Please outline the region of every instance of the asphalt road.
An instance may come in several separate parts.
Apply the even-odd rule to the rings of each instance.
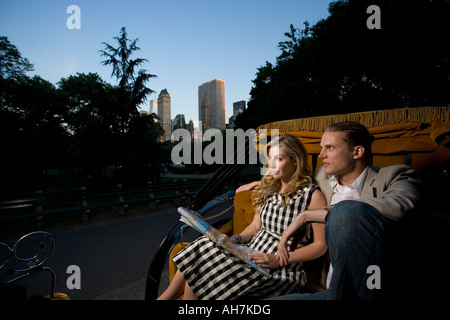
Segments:
[[[52,268],[56,274],[56,293],[65,293],[73,300],[143,300],[145,296],[145,286],[147,273],[154,255],[165,237],[179,221],[180,216],[177,210],[178,205],[172,202],[159,204],[156,209],[141,209],[137,211],[129,210],[125,216],[111,215],[107,216],[103,215],[95,217],[86,226],[80,223],[68,226],[50,227],[44,230],[53,236],[55,243],[55,249],[53,255],[44,265]],[[27,287],[27,297],[48,295],[51,291],[51,278],[48,272],[40,272],[16,283]],[[73,288],[73,270],[67,270],[71,266],[77,266],[79,270],[79,280],[80,288]],[[185,240],[189,241],[199,235],[195,230],[185,230]],[[210,211],[210,215],[214,215],[230,205],[225,203]],[[38,238],[34,242],[30,242],[31,251],[36,249],[42,240]],[[15,241],[9,241],[8,245],[12,247]],[[166,276],[165,283],[160,288],[168,283]],[[225,215],[232,215],[232,210]],[[166,275],[168,270],[166,264]]]
[[[179,220],[179,215],[174,207],[173,209],[126,221],[119,221],[115,223],[89,228],[83,228],[76,231],[61,233],[54,236],[56,244],[55,254],[49,264],[54,264],[58,279],[56,292],[67,292],[72,299],[97,299],[113,291],[145,279],[152,258],[163,238]],[[70,275],[66,273],[68,265],[76,265],[80,267],[81,275],[81,289],[67,290],[66,279]]]
[[[144,299],[145,279],[152,259],[162,240],[178,221],[179,217],[175,204],[162,204],[155,210],[149,210],[145,212],[129,212],[125,217],[101,218],[93,219],[90,224],[73,226],[55,230],[44,230],[51,233],[55,241],[55,249],[53,255],[44,265],[52,268],[56,274],[56,288],[55,292],[68,294],[71,300],[114,299]],[[26,286],[28,298],[34,295],[45,295],[50,293],[51,283],[49,273],[41,272],[17,283]],[[73,273],[73,271],[68,272],[68,267],[73,265],[78,266],[80,271],[80,289],[75,288],[69,289],[66,282]]]

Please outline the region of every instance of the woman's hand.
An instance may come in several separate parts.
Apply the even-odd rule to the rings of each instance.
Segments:
[[[251,260],[260,267],[265,268],[271,269],[280,267],[280,264],[278,260],[276,255],[263,253],[252,253],[249,255]]]
[[[306,218],[307,210],[298,215],[290,225],[283,231],[282,236],[279,243],[276,257],[279,262],[280,266],[286,266],[290,263],[288,262],[289,258],[289,251],[295,251],[299,238],[297,241],[293,241],[288,251],[287,244],[288,240],[295,235],[306,222]]]

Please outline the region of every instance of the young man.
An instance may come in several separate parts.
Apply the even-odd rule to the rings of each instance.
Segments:
[[[417,208],[420,198],[420,180],[416,177],[413,169],[407,166],[401,165],[379,168],[370,166],[372,136],[364,126],[355,122],[340,122],[330,126],[325,130],[321,140],[322,151],[319,156],[323,161],[323,165],[316,174],[315,178],[327,200],[327,206],[317,210],[308,210],[299,215],[284,232],[278,248],[278,258],[282,265],[287,260],[289,253],[285,243],[307,222],[325,222],[325,234],[330,256],[331,265],[328,277],[328,291],[311,296],[300,295],[279,298],[302,299],[306,298],[331,299],[375,299],[391,297],[398,288],[393,285],[402,276],[398,272],[398,261],[394,261],[399,252],[398,249],[401,238],[398,233],[399,221],[407,214]],[[239,188],[237,192],[252,188],[257,184],[253,183]]]

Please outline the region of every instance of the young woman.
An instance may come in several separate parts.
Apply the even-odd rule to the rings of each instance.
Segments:
[[[313,182],[307,166],[307,153],[301,142],[291,135],[282,135],[268,145],[268,171],[261,180],[261,185],[256,190],[255,206],[256,210],[252,223],[238,235],[232,237],[233,241],[242,243],[258,252],[250,255],[251,260],[262,267],[270,270],[271,278],[264,276],[205,237],[200,237],[173,258],[179,269],[167,289],[158,299],[178,299],[182,294],[184,299],[212,299],[267,298],[294,292],[305,284],[306,275],[302,269],[302,262],[315,259],[323,255],[327,250],[324,233],[324,224],[314,223],[308,225],[310,229],[308,243],[303,246],[299,245],[289,256],[287,263],[281,263],[277,256],[278,245],[283,232],[299,213],[307,209],[317,209],[326,205],[325,197]]]

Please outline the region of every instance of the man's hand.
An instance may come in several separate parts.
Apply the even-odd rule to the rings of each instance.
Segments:
[[[291,244],[288,251],[287,244],[288,240],[292,237],[294,237],[299,230],[305,223],[305,219],[306,211],[299,214],[292,222],[283,232],[278,247],[277,255],[277,259],[281,266],[288,265],[289,251],[294,251],[296,247],[300,240],[300,236],[294,238],[294,240]]]
[[[260,185],[260,181],[256,181],[245,184],[236,189],[236,193],[247,191],[249,191],[255,188],[255,187]]]
[[[327,213],[326,209],[315,209],[313,210],[307,210],[299,214],[292,222],[283,232],[278,247],[277,256],[277,260],[279,260],[281,266],[287,265],[289,257],[289,251],[294,251],[298,243],[303,237],[304,235],[301,229],[308,222],[315,222],[324,223]],[[292,237],[295,237],[288,251],[287,244],[288,240]]]

